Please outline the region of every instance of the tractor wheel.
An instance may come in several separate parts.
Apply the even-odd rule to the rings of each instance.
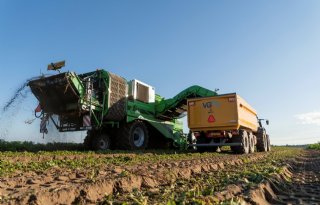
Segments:
[[[98,150],[102,151],[109,150],[110,148],[111,143],[109,135],[102,133],[98,135],[92,140],[92,147],[93,149],[98,151]]]
[[[257,140],[257,151],[264,152],[266,152],[268,148],[267,135],[266,136],[265,132],[260,132],[262,133],[258,133]]]
[[[267,136],[267,150],[268,152],[272,150],[271,149],[270,139],[269,135],[265,135]]]
[[[255,138],[253,134],[251,133],[250,132],[248,137],[249,141],[249,153],[254,153],[255,149]]]
[[[123,126],[120,131],[117,142],[118,144],[117,148],[122,149],[135,150],[144,149],[146,148],[148,144],[149,136],[148,130],[146,126],[143,122],[139,121],[134,121],[134,122],[127,124],[123,125]]]
[[[234,137],[234,140],[232,141],[237,142],[243,144],[239,146],[232,146],[231,149],[233,151],[236,153],[243,154],[248,154],[249,152],[249,144],[250,144],[248,135],[246,131],[244,130],[240,130],[240,132],[239,136]]]

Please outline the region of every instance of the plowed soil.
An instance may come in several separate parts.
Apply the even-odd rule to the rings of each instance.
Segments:
[[[249,202],[252,202],[260,204],[320,204],[320,151],[305,151],[301,156],[297,157],[288,164],[285,168],[285,172],[280,175],[276,175],[268,179],[262,183],[255,189],[251,190],[247,198]]]
[[[5,204],[120,204],[124,202],[130,204],[165,204],[170,203],[183,204],[219,204],[223,203],[250,204],[320,204],[320,152],[291,148],[277,148],[270,152],[263,152],[246,155],[235,155],[229,152],[219,153],[168,153],[168,158],[162,157],[166,155],[151,152],[143,153],[124,153],[120,154],[106,153],[69,153],[61,155],[49,154],[3,154],[0,162],[13,169],[2,173],[0,180],[0,203]],[[77,164],[72,164],[74,160]]]

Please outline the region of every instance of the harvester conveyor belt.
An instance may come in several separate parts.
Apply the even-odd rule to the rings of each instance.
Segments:
[[[200,86],[194,85],[182,91],[174,97],[169,99],[164,100],[157,105],[156,108],[157,118],[168,120],[179,118],[181,117],[183,113],[187,111],[187,99],[191,98],[202,97],[206,97],[213,96],[217,95],[217,93],[208,89],[204,88]]]

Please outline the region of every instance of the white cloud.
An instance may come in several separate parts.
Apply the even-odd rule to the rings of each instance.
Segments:
[[[310,112],[308,113],[298,114],[294,116],[295,118],[299,120],[299,123],[304,124],[308,124],[319,125],[320,127],[320,112]]]

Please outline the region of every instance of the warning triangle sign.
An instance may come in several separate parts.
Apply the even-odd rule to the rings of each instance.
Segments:
[[[213,115],[210,115],[208,118],[208,122],[211,123],[215,122],[216,121]]]

